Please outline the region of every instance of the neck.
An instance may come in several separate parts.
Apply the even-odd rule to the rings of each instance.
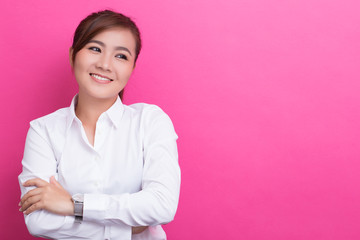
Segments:
[[[83,125],[91,128],[95,128],[97,120],[101,114],[109,109],[115,102],[117,98],[98,99],[92,98],[86,95],[79,92],[77,106],[76,104],[75,113],[78,118],[79,118]]]

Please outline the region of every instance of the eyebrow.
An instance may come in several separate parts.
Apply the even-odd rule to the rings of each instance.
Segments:
[[[129,53],[131,57],[132,55],[129,49],[125,47],[121,46],[117,46],[116,48],[115,46],[115,50],[123,50]],[[96,43],[103,47],[105,47],[105,44],[103,42],[96,40],[91,40],[87,43]]]

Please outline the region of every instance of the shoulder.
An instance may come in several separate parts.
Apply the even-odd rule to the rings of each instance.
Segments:
[[[30,128],[32,128],[35,130],[53,130],[56,128],[61,128],[65,129],[66,123],[67,118],[69,114],[69,107],[65,108],[63,108],[56,110],[56,111],[46,115],[33,120],[30,123]]]
[[[153,104],[143,103],[134,103],[136,104],[126,105],[125,105],[127,110],[137,114],[146,115],[150,117],[153,116],[160,115],[158,114],[162,115],[167,114],[158,106]]]
[[[171,122],[171,121],[168,115],[158,106],[153,104],[141,103],[137,103],[130,105],[126,105],[125,111],[126,111],[130,112],[132,116],[140,118],[138,119],[144,124],[150,124],[155,121],[161,121],[161,119],[163,119]]]
[[[132,113],[131,115],[136,118],[139,122],[140,128],[145,137],[148,136],[155,136],[160,137],[167,138],[171,137],[176,139],[177,137],[173,124],[169,116],[158,106],[153,104],[141,103],[137,103],[130,105],[126,106],[126,110]]]

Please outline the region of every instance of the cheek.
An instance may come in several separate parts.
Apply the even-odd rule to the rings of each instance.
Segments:
[[[83,71],[81,70],[81,66],[80,66],[76,64],[75,64],[73,69],[74,75],[75,78],[78,83],[80,83],[82,78],[81,75],[82,77],[82,73]]]
[[[123,66],[119,68],[118,69],[118,78],[121,79],[121,82],[127,83],[127,82],[131,76],[133,71],[133,67],[127,66]]]
[[[73,67],[73,71],[76,78],[80,77],[84,74],[86,73],[87,67],[89,64],[87,60],[82,55],[78,53],[75,60]]]
[[[83,49],[79,51],[76,55],[74,62],[74,68],[84,69],[84,67],[89,65],[89,58],[88,54],[83,50],[85,49]]]

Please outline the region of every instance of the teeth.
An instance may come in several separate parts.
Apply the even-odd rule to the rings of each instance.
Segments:
[[[92,76],[100,80],[104,80],[111,81],[111,79],[106,78],[99,76],[95,74],[91,74]]]

